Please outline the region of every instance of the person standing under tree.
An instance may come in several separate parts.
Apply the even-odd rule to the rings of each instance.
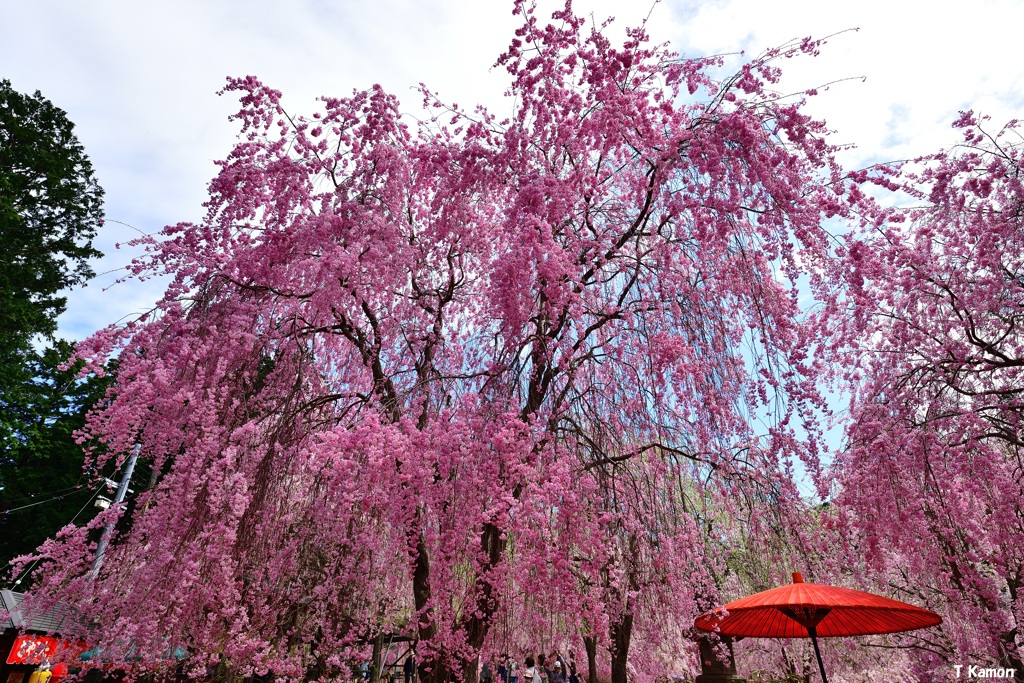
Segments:
[[[549,683],[567,683],[566,677],[560,660],[556,659],[554,663]]]
[[[532,656],[527,656],[524,662],[525,669],[523,679],[523,683],[540,683],[539,668],[535,666],[534,660]]]
[[[415,672],[415,666],[414,653],[410,652],[403,665],[404,683],[412,683]]]

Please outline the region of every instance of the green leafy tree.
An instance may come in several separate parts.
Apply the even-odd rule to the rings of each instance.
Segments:
[[[18,436],[3,450],[0,465],[0,559],[7,561],[14,557],[30,552],[74,518],[81,524],[97,512],[88,504],[95,490],[88,472],[83,471],[82,449],[73,434],[83,427],[87,410],[103,398],[111,376],[78,378],[77,366],[61,370],[61,364],[72,354],[72,347],[67,341],[60,340],[43,352],[27,356],[26,368],[32,377],[31,381],[18,387],[17,401],[12,401],[6,408],[8,414],[5,419],[17,424]]]
[[[4,394],[24,381],[26,369],[23,361],[35,336],[51,337],[56,329],[56,317],[65,310],[66,300],[60,293],[68,287],[81,283],[93,275],[87,259],[101,255],[91,244],[102,219],[102,191],[93,174],[93,169],[64,111],[52,104],[38,92],[29,97],[12,89],[9,80],[0,82],[0,245],[0,380]],[[5,438],[12,436],[7,428]]]
[[[0,85],[0,323],[0,514],[0,561],[29,550],[69,521],[83,501],[75,488],[82,475],[82,452],[72,433],[83,425],[85,412],[104,391],[105,382],[93,377],[77,381],[73,369],[61,370],[59,366],[72,353],[71,344],[54,339],[58,317],[66,307],[65,290],[93,276],[88,259],[101,255],[91,243],[103,221],[102,204],[103,193],[94,176],[92,166],[65,113],[37,92],[29,97],[14,90],[6,79]],[[73,494],[44,504],[56,491]],[[42,342],[50,347],[39,351]]]

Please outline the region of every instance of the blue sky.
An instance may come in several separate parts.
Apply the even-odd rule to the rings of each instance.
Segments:
[[[344,95],[377,82],[400,97],[411,115],[418,112],[419,99],[412,88],[422,81],[461,106],[482,102],[501,112],[504,72],[490,68],[517,26],[506,0],[375,1],[313,0],[274,3],[263,0],[179,0],[155,4],[115,0],[0,0],[0,74],[21,91],[39,90],[68,113],[105,189],[108,224],[96,244],[107,255],[93,266],[100,276],[84,289],[69,292],[68,312],[60,319],[60,332],[79,340],[98,328],[146,310],[160,294],[160,282],[110,285],[136,252],[113,245],[183,220],[199,220],[215,160],[226,156],[234,140],[234,127],[226,119],[236,102],[215,95],[227,76],[253,74],[284,93],[285,106],[298,113],[311,111],[318,95]],[[897,0],[846,3],[746,0],[665,0],[653,8],[650,30],[655,40],[668,41],[684,55],[760,50],[808,35],[823,36],[858,27],[833,39],[818,58],[788,61],[783,89],[798,90],[850,77],[810,101],[809,109],[836,130],[835,141],[859,144],[843,156],[848,166],[927,153],[956,140],[949,126],[959,108],[975,107],[1001,122],[1020,113],[1024,88],[1024,62],[1013,48],[1024,19],[1024,3],[1009,2],[952,3]],[[637,23],[650,6],[590,0],[575,3],[576,10],[600,19],[614,14],[618,28]],[[548,11],[556,5],[546,0],[539,4]]]

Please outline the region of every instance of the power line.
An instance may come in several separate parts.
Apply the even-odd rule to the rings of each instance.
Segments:
[[[141,446],[137,443],[126,465],[126,469],[119,486],[115,503],[121,502],[128,488],[128,484]],[[91,505],[93,501],[108,484],[108,480],[104,479],[99,484],[94,492],[86,502],[72,518],[68,524],[73,524],[82,513]],[[109,524],[105,527],[103,536],[98,547],[93,569],[94,576],[98,571],[102,556],[103,547],[112,528],[113,524]],[[32,561],[11,585],[12,589],[18,586],[29,574],[42,558]],[[42,501],[18,508],[9,510],[2,514],[63,498],[64,495],[47,501]],[[8,561],[8,565],[14,564]]]
[[[29,508],[51,502],[62,500],[68,496],[74,495],[74,490],[70,493],[66,493],[49,499],[35,502],[22,506],[0,511],[0,515],[5,515],[9,513]],[[80,489],[84,491],[88,489]]]
[[[18,498],[9,499],[0,504],[1,505],[8,505],[25,500],[29,500],[41,497],[42,496],[55,496],[67,493],[68,492],[83,488],[82,484],[77,484],[74,486],[54,491],[29,495]]]
[[[73,524],[78,517],[90,506],[96,497],[105,487],[105,482],[102,482],[97,488],[86,502],[73,517],[68,524]],[[11,585],[11,589],[16,588],[32,570],[40,560],[38,559],[28,565],[20,575]],[[14,562],[8,562],[9,566]]]

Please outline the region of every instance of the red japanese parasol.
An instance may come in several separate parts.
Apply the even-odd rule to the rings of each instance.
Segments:
[[[694,623],[698,629],[734,637],[811,638],[819,666],[823,683],[827,681],[817,642],[817,637],[841,637],[893,633],[935,626],[943,621],[938,614],[903,602],[864,592],[840,587],[804,582],[801,573],[793,573],[793,583],[740,599],[698,617]]]

